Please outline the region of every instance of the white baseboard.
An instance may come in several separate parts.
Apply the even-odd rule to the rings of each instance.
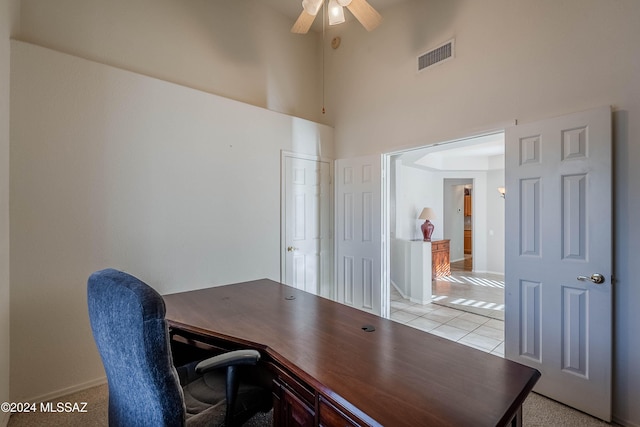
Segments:
[[[409,299],[409,296],[405,295],[405,293],[391,280],[390,279],[390,283],[396,290],[404,299]]]
[[[489,274],[501,276],[505,277],[504,276],[504,272],[498,272],[482,270],[473,270],[472,272],[474,273]]]
[[[36,403],[49,401],[55,399],[101,385],[107,382],[106,376],[104,376],[99,378],[83,383],[65,388],[54,391],[50,393],[45,394],[22,400],[20,401],[34,402]]]
[[[423,300],[418,299],[414,298],[409,298],[410,302],[416,303],[418,304],[425,305],[431,303],[431,301],[430,299],[425,301]]]

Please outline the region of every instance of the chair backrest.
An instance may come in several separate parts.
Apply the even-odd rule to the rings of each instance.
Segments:
[[[165,306],[162,297],[153,289],[138,279],[126,273],[111,268],[93,273],[88,280],[88,305],[91,328],[106,372],[109,389],[109,425],[114,426],[179,426],[185,424],[185,409],[181,387],[172,361],[165,315]]]

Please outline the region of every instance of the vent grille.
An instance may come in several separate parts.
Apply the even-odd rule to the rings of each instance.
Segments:
[[[426,68],[442,62],[453,58],[454,54],[454,40],[450,40],[444,44],[428,52],[423,54],[418,57],[418,71],[424,70]]]

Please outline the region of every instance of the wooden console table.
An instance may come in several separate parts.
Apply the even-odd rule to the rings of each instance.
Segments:
[[[173,336],[186,337],[191,344],[203,343],[219,348],[254,348],[262,353],[261,361],[273,371],[274,425],[353,426],[492,426],[519,425],[521,421],[521,405],[541,375],[537,370],[305,292],[266,279],[231,285],[166,295],[166,317]]]
[[[451,275],[450,264],[450,240],[448,239],[442,240],[432,241],[432,279],[434,279]]]

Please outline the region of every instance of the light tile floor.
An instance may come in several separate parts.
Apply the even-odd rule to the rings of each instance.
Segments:
[[[492,354],[504,357],[504,321],[433,304],[417,304],[403,298],[400,293],[392,287],[391,296],[391,319],[407,325]]]

